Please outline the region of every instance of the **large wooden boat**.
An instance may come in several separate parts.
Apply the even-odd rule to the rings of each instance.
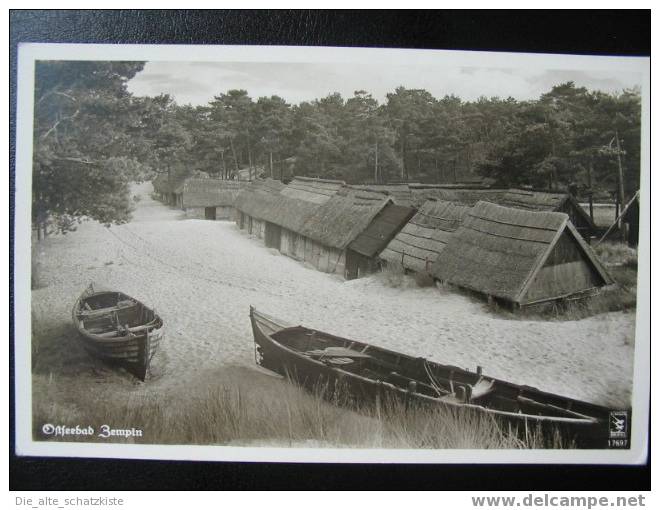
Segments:
[[[154,311],[139,301],[121,292],[113,291],[95,291],[91,285],[82,293],[74,305],[72,314],[74,324],[78,330],[86,348],[92,354],[107,361],[119,363],[141,380],[145,380],[151,360],[154,355],[163,336],[163,321]]]
[[[403,354],[358,341],[343,338],[301,326],[290,327],[277,319],[259,312],[251,306],[250,313],[255,345],[255,360],[258,365],[280,374],[313,391],[336,392],[338,388],[344,394],[340,400],[333,394],[333,401],[342,400],[358,405],[391,402],[397,402],[406,405],[437,406],[488,414],[504,426],[523,433],[540,429],[546,434],[561,433],[563,438],[582,448],[607,448],[611,417],[609,408],[545,392],[529,386],[515,384],[485,375],[479,366],[475,372]]]

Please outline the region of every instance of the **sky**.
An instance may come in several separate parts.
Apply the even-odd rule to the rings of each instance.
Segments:
[[[551,89],[553,85],[569,81],[593,90],[615,93],[641,84],[641,75],[634,73],[611,70],[558,70],[539,68],[502,68],[446,66],[378,65],[350,63],[327,63],[191,62],[147,62],[144,69],[129,82],[128,90],[139,96],[153,96],[162,93],[170,94],[178,104],[204,105],[214,97],[230,89],[245,89],[253,99],[263,96],[278,95],[293,104],[320,98],[338,91],[345,98],[352,96],[356,90],[367,90],[381,103],[385,101],[387,93],[399,86],[426,89],[438,99],[451,93],[465,100],[474,100],[482,96],[512,97],[519,100],[535,99]]]

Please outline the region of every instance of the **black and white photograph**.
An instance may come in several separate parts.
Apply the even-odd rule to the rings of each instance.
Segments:
[[[650,341],[649,314],[649,58],[426,50],[308,47],[23,44],[19,47],[16,180],[15,349],[17,454],[24,455],[164,459],[338,462],[518,462],[639,464],[645,462],[648,440]]]

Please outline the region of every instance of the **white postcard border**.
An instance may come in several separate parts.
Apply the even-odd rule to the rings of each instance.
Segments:
[[[650,59],[645,57],[616,57],[428,50],[316,47],[58,44],[25,43],[19,45],[17,80],[17,93],[14,252],[14,282],[16,455],[35,456],[216,461],[275,462],[408,463],[511,463],[614,464],[641,464],[646,462],[648,443],[647,431],[650,390],[650,186]],[[34,88],[34,64],[36,60],[111,60],[321,63],[326,62],[361,63],[392,65],[395,60],[406,66],[437,65],[439,58],[446,66],[504,68],[521,67],[534,68],[608,70],[634,72],[642,74],[641,197],[638,288],[634,366],[632,435],[630,450],[436,450],[292,448],[74,443],[34,441],[32,435],[31,348],[30,262],[32,139]]]

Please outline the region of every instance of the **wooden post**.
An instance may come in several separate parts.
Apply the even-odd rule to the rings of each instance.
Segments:
[[[378,181],[378,142],[376,139],[375,146],[375,157],[374,176],[374,181],[377,185]]]
[[[226,163],[225,165],[224,154],[224,149],[222,149],[220,150],[222,166],[222,171],[223,179],[226,179],[227,174]]]
[[[620,203],[622,206],[625,202],[624,188],[623,179],[623,170],[621,158],[621,150],[620,143],[618,135],[618,130],[615,131],[615,136],[617,147],[617,153],[618,171],[619,197]]]
[[[590,157],[589,163],[587,167],[587,174],[588,186],[589,210],[590,218],[593,225],[594,220],[593,207],[593,198],[592,181],[593,161]]]
[[[618,130],[615,130],[615,138],[617,146],[618,177],[618,187],[619,207],[621,211],[625,202],[624,188],[623,179],[623,170],[621,158],[621,152],[620,141],[618,135]],[[619,222],[618,227],[622,237],[622,240],[625,240],[625,235],[624,231],[622,227],[622,222],[620,219]]]

